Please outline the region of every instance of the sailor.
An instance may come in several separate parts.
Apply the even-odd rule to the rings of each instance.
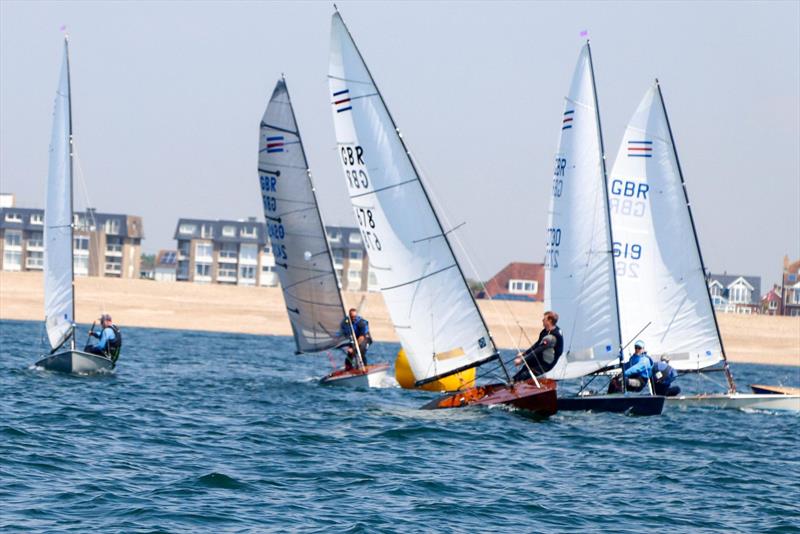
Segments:
[[[117,350],[121,344],[121,335],[117,326],[113,324],[111,316],[103,313],[99,319],[101,327],[100,333],[95,332],[93,329],[89,331],[89,335],[98,339],[96,344],[87,343],[84,352],[95,354],[107,357],[116,356]]]
[[[359,316],[355,308],[351,308],[348,313],[348,317],[343,320],[340,326],[339,336],[352,339],[354,333],[361,357],[361,361],[366,367],[367,363],[366,355],[368,347],[373,342],[370,334],[368,321]],[[356,351],[352,341],[343,347],[346,355],[345,362],[345,369],[349,370],[354,368],[358,368],[360,364],[357,351]]]
[[[558,314],[553,311],[545,311],[542,321],[543,327],[535,344],[525,351],[518,353],[514,361],[516,366],[523,366],[523,360],[528,364],[515,374],[514,379],[516,381],[531,379],[529,368],[537,377],[551,370],[556,364],[563,351],[563,339],[560,329],[556,326],[558,319]]]
[[[634,345],[634,353],[630,358],[623,366],[623,374],[627,390],[636,392],[641,391],[647,386],[650,377],[650,373],[654,363],[645,350],[645,343],[641,340],[637,340]],[[607,393],[617,393],[622,391],[622,386],[619,374],[611,380]]]
[[[678,377],[677,372],[669,364],[669,359],[668,355],[662,355],[659,362],[655,363],[652,368],[651,373],[655,395],[661,395],[669,397],[676,396],[680,393],[680,387],[672,384]]]

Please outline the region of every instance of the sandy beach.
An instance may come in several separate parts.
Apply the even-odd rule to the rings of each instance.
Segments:
[[[131,326],[275,335],[292,335],[280,289],[273,288],[158,282],[147,280],[80,277],[76,279],[77,307],[77,321],[90,324],[102,311],[112,314],[116,323],[122,326]],[[731,361],[780,365],[800,365],[800,318],[718,314],[726,352]],[[492,301],[478,301],[498,346],[511,349],[526,345],[539,334],[542,303]],[[43,281],[41,273],[19,272],[0,272],[0,319],[43,320]],[[380,293],[344,293],[348,306],[360,306],[377,341],[397,341]]]

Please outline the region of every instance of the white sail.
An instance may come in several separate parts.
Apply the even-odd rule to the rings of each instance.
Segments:
[[[645,341],[648,352],[655,357],[668,353],[672,358],[671,365],[677,369],[697,369],[719,362],[723,356],[684,186],[658,86],[654,85],[648,90],[626,129],[608,184],[621,321],[622,338],[628,341],[650,322],[648,327],[638,337]]]
[[[280,79],[277,84],[261,121],[258,168],[265,218],[277,270],[298,352],[315,352],[333,347],[341,340],[336,334],[344,317],[344,308],[324,228],[318,207],[306,159],[285,81]]]
[[[74,318],[72,230],[72,169],[70,152],[71,130],[70,87],[68,49],[65,41],[64,52],[58,88],[54,106],[53,123],[50,148],[48,176],[46,188],[46,207],[44,217],[44,277],[46,329],[49,342],[53,349],[59,347],[70,334]]]
[[[605,185],[605,170],[590,48],[588,42],[581,50],[563,110],[559,148],[556,154],[546,240],[545,275],[545,309],[559,313],[559,324],[565,341],[564,352],[557,365],[545,376],[558,379],[579,377],[618,361],[620,341]]]
[[[332,22],[329,86],[339,159],[342,163],[355,216],[392,320],[417,380],[427,379],[495,357],[496,350],[422,184],[383,100],[340,15],[335,13]]]

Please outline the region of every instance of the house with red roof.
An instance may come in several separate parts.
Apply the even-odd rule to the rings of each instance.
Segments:
[[[507,265],[487,282],[484,289],[478,293],[477,298],[487,298],[503,300],[544,301],[544,263],[535,263],[513,262]]]

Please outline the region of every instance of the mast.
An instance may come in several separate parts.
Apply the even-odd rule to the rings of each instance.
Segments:
[[[70,193],[70,218],[69,233],[70,267],[72,296],[72,330],[70,343],[72,351],[76,349],[75,340],[75,294],[74,271],[74,198],[73,175],[73,136],[72,113],[71,90],[71,82],[69,60],[68,35],[65,33],[65,49],[67,69],[67,83],[68,93],[67,97],[69,118],[68,122],[69,128],[68,134],[69,140],[69,174],[68,185]]]
[[[440,231],[443,239],[455,261],[456,266],[473,304],[494,348],[494,355],[470,364],[424,380],[416,381],[418,386],[486,363],[498,358],[508,382],[511,383],[511,376],[505,364],[500,356],[485,319],[466,280],[465,276],[430,198],[408,148],[384,99],[380,90],[375,81],[367,64],[346,24],[342,19],[343,25],[371,81],[401,144],[419,184]],[[338,8],[334,5],[337,14],[341,17]]]
[[[707,295],[723,358],[723,367],[728,383],[730,392],[736,393],[736,385],[732,374],[730,370],[715,310],[706,278],[706,269],[699,243],[686,186],[675,143],[663,96],[658,79],[655,82],[670,138],[671,145],[682,187],[687,210],[694,238],[696,249],[700,263]]]
[[[605,157],[605,153],[597,92],[590,43],[588,38],[586,42],[588,56],[595,108],[602,173],[602,177],[604,194],[604,206],[607,223],[609,241],[611,248],[608,252],[611,265],[611,276],[614,293],[614,309],[616,313],[617,323],[617,330],[620,368],[622,368],[624,356],[622,345],[621,322],[620,316],[618,290],[616,276],[616,264],[613,253],[613,232],[610,213],[609,195]],[[623,394],[626,390],[624,376],[621,381],[622,384]]]
[[[297,122],[287,85],[285,76],[282,72],[281,79],[286,89],[286,94],[293,120],[297,129],[296,133],[303,159],[306,163],[306,174],[310,187],[316,213],[325,238],[325,244],[331,270],[335,277],[336,272],[333,260],[333,256],[327,236],[323,219],[316,195],[313,181],[311,177],[311,171],[308,167],[308,161],[300,133],[300,129]],[[345,308],[344,300],[337,280],[337,294],[341,307],[350,327],[350,333],[354,348],[357,354],[360,367],[364,369],[364,362],[356,339],[354,328],[349,319],[348,312]]]

